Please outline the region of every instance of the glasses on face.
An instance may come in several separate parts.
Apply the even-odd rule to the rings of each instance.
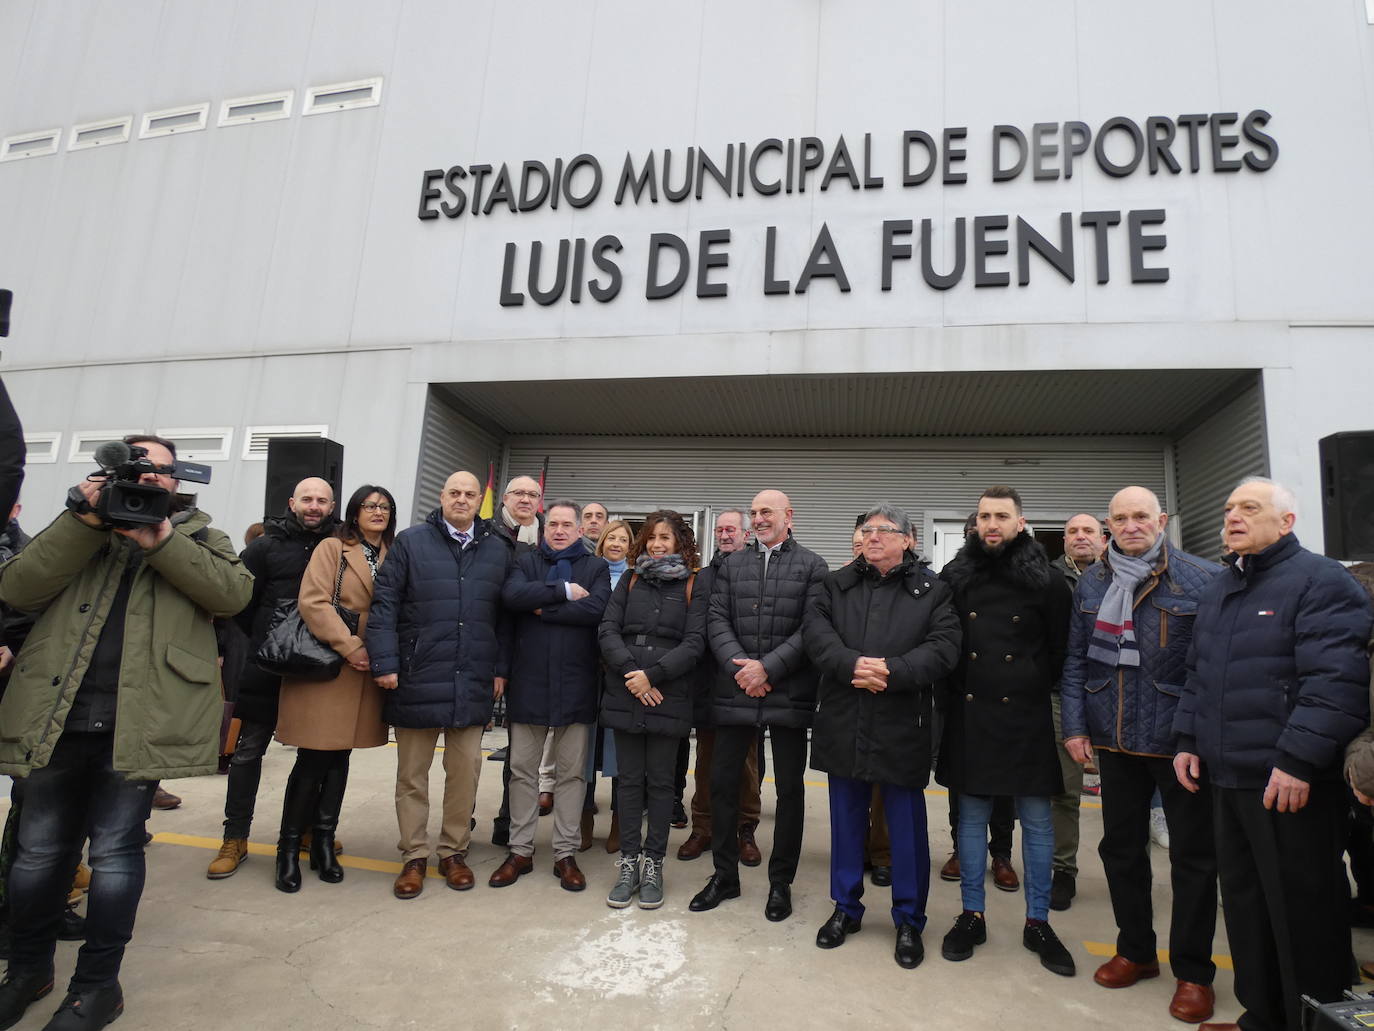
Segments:
[[[390,504],[383,502],[368,502],[361,505],[362,510],[370,512],[379,512],[385,514],[389,514],[392,510]]]
[[[900,534],[903,532],[899,528],[887,526],[864,526],[859,529],[859,533],[861,537],[868,538],[875,534],[886,535]]]
[[[540,491],[517,490],[513,490],[507,493],[513,497],[526,500],[538,500],[541,496]]]

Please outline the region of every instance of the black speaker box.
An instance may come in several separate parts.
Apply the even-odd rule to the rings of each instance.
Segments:
[[[1325,554],[1329,557],[1349,561],[1374,561],[1374,431],[1333,433],[1319,441],[1319,447]]]
[[[330,483],[335,493],[337,512],[341,515],[346,498],[342,492],[342,482],[344,449],[341,444],[327,438],[304,438],[274,437],[268,439],[268,449],[264,517],[280,516],[287,511],[287,504],[298,482],[307,477],[319,477]]]

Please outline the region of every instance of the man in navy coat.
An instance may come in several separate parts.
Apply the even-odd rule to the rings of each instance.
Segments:
[[[1223,533],[1230,568],[1212,581],[1200,599],[1186,681],[1175,720],[1179,751],[1173,762],[1179,783],[1194,792],[1205,777],[1212,789],[1219,878],[1234,969],[1235,994],[1245,1010],[1238,1025],[1202,1025],[1260,1031],[1299,1027],[1303,994],[1321,1002],[1340,1000],[1352,974],[1347,878],[1342,863],[1348,801],[1340,773],[1345,748],[1369,723],[1367,644],[1372,623],[1367,593],[1339,563],[1303,549],[1293,533],[1297,505],[1289,488],[1259,477],[1242,481],[1226,501]]]

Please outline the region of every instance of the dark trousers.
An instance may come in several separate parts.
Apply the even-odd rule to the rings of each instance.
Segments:
[[[993,796],[992,818],[989,823],[989,835],[988,852],[991,857],[1010,861],[1012,848],[1015,813],[1014,799],[1010,796]],[[949,791],[948,796],[950,831],[955,844],[955,851],[958,852],[959,796],[957,792]]]
[[[881,786],[881,802],[891,842],[892,890],[891,916],[896,926],[908,924],[924,930],[930,877],[930,863],[924,790],[885,784]],[[828,779],[831,831],[831,898],[852,919],[862,919],[865,909],[861,901],[864,889],[864,846],[869,833],[870,810],[877,785],[831,774]]]
[[[1305,994],[1321,1002],[1339,1001],[1352,980],[1352,943],[1348,919],[1349,887],[1341,858],[1346,834],[1347,808],[1343,785],[1338,782],[1313,782],[1307,805],[1296,813],[1282,813],[1262,807],[1263,789],[1213,789],[1214,822],[1224,916],[1234,964],[1234,990],[1244,1010],[1238,1024],[1247,1031],[1296,1031],[1300,1025],[1300,997]]]
[[[115,984],[125,948],[131,938],[145,878],[144,835],[156,782],[128,780],[112,768],[113,734],[63,733],[47,766],[33,771],[26,779],[24,805],[18,832],[18,852],[10,877],[12,936],[10,974],[48,974],[52,971],[57,931],[83,842],[89,837],[89,857],[92,873],[87,909],[85,942],[79,952],[70,990],[76,993]]]
[[[797,872],[803,833],[805,799],[803,782],[807,753],[807,733],[805,729],[771,725],[770,734],[777,801],[775,815],[774,838],[768,866],[770,883],[791,885]],[[729,884],[738,884],[738,813],[740,780],[750,745],[756,738],[757,730],[752,726],[717,726],[711,785],[713,859],[716,874]]]
[[[621,853],[627,856],[637,855],[642,849],[651,858],[662,860],[666,852],[673,802],[673,779],[679,739],[664,735],[615,730],[615,745],[617,758]],[[642,837],[642,822],[647,811],[648,834]]]
[[[1149,827],[1151,800],[1156,788],[1160,791],[1169,832],[1172,903],[1169,943],[1171,971],[1177,979],[1210,986],[1216,972],[1211,957],[1216,918],[1217,865],[1210,790],[1205,780],[1196,795],[1179,785],[1169,758],[1129,755],[1098,748],[1096,755],[1101,778],[1103,835],[1099,848],[1118,930],[1117,953],[1135,963],[1147,963],[1156,960],[1156,937],[1152,923],[1151,873]]]
[[[688,771],[690,766],[690,749],[691,745],[689,737],[679,738],[675,759],[674,778],[674,802],[678,805],[682,804],[685,792]]]
[[[1374,905],[1374,811],[1356,800],[1347,785],[1348,802],[1350,815],[1346,845],[1351,873],[1355,882],[1357,902],[1363,905]]]
[[[230,760],[226,789],[224,835],[226,839],[248,838],[255,810],[256,797],[260,783],[263,758],[272,740],[274,725],[242,720],[238,744]]]

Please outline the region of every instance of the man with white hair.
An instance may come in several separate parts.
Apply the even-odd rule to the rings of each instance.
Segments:
[[[1229,569],[1208,585],[1199,602],[1187,675],[1174,724],[1179,743],[1173,766],[1179,783],[1194,793],[1205,779],[1212,792],[1220,885],[1233,960],[1235,994],[1245,1009],[1239,1024],[1203,1024],[1204,1028],[1282,1029],[1299,1027],[1303,995],[1324,1003],[1341,999],[1352,972],[1347,880],[1342,861],[1348,805],[1340,774],[1344,749],[1369,722],[1367,644],[1372,622],[1369,596],[1339,563],[1303,549],[1293,533],[1297,506],[1289,488],[1259,477],[1244,480],[1225,502],[1224,533]]]

